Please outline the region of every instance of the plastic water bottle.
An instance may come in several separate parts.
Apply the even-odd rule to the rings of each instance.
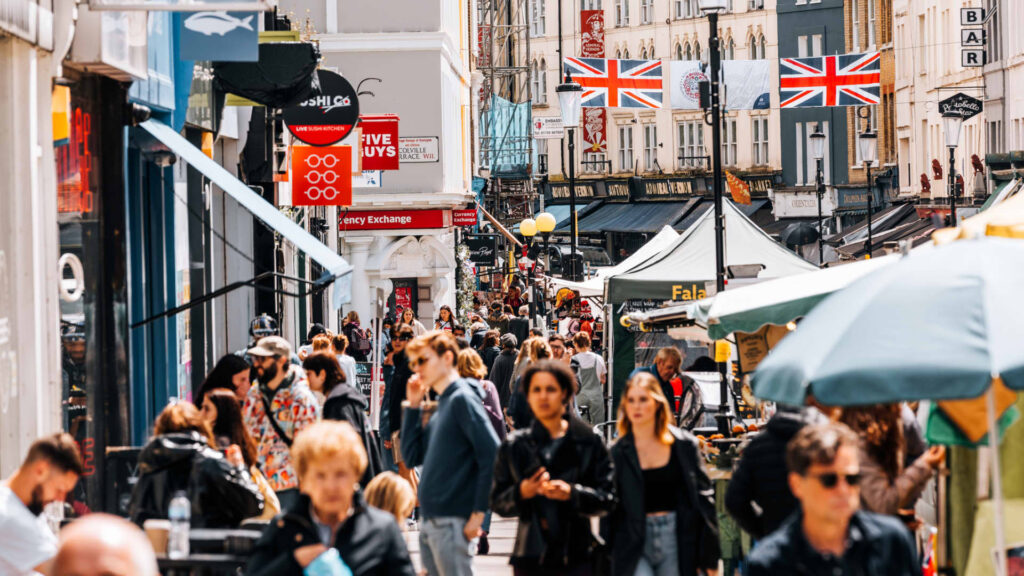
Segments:
[[[190,550],[189,538],[191,505],[186,493],[182,491],[177,491],[170,503],[168,514],[171,525],[168,540],[168,558],[177,559],[188,557]]]

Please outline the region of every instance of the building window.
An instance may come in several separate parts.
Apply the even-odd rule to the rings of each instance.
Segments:
[[[625,27],[629,25],[629,0],[616,0],[615,5],[615,27]]]
[[[681,45],[677,43],[675,46],[675,59],[678,60],[683,60],[683,50]]]
[[[533,93],[534,105],[546,104],[546,73],[545,68],[546,66],[542,60],[540,64],[535,60],[531,66],[531,88]]]
[[[876,43],[876,0],[867,0],[867,15],[868,27],[867,31],[868,47],[873,48]]]
[[[650,44],[651,44],[649,49],[648,54],[649,59],[656,59],[653,38],[650,42]]]
[[[702,61],[703,60],[702,56],[701,47],[699,43],[695,42],[694,47],[694,60],[698,60]]]
[[[812,35],[806,35],[798,36],[798,57],[802,58],[809,57],[822,56],[822,40],[823,38],[821,34],[814,34]]]
[[[689,61],[693,59],[693,52],[690,44],[687,42],[684,47],[683,58],[681,59]]]
[[[605,163],[607,158],[605,153],[586,152],[584,155],[584,161],[582,170],[584,173],[595,174],[603,173],[605,168]]]
[[[535,96],[537,102],[541,104],[547,104],[546,60],[541,59],[539,69],[539,82],[538,80],[539,90]]]
[[[796,150],[796,159],[797,167],[795,184],[799,186],[806,185],[811,185],[816,182],[817,166],[816,162],[809,154],[810,135],[814,133],[818,126],[818,122],[795,123],[797,149]],[[830,147],[830,135],[829,122],[820,122],[821,130],[826,136],[822,163],[823,169],[823,182],[830,183],[830,160],[831,156]]]
[[[656,124],[646,124],[643,126],[644,136],[644,169],[648,172],[652,172],[660,168],[657,161],[657,150],[658,146]]]
[[[1002,58],[1001,54],[1000,11],[1002,9],[998,0],[988,0],[984,3],[986,8],[985,12],[988,20],[986,24],[987,52],[985,56],[988,62],[994,62],[998,61]],[[1008,8],[1010,4],[1018,4],[1016,3],[1004,3],[1003,6]]]
[[[987,123],[988,133],[988,153],[1003,153],[1002,121],[993,121]]]
[[[699,16],[696,5],[696,0],[674,0],[675,14],[675,18],[679,19],[682,18],[691,18]]]
[[[749,58],[753,60],[758,58],[757,40],[755,36],[750,36],[748,44],[748,52]]]
[[[627,47],[623,51],[622,59],[630,59],[630,54]]]
[[[641,47],[640,53],[640,56],[639,56],[641,60],[645,60],[649,58],[648,57],[647,51],[645,47]]]
[[[722,142],[722,148],[721,152],[723,165],[730,166],[735,165],[737,161],[736,119],[726,119],[723,121]]]
[[[852,50],[856,51],[860,50],[860,15],[859,8],[860,4],[859,0],[850,0],[851,20],[852,21],[851,32]]]
[[[582,10],[602,10],[602,0],[583,0],[582,5]]]
[[[752,135],[753,157],[754,165],[769,165],[768,152],[768,117],[754,117],[752,120]]]
[[[632,125],[626,125],[618,127],[619,154],[618,163],[619,171],[627,172],[633,170],[633,134]]]
[[[616,52],[616,59],[622,59],[622,54],[621,49],[617,49]]]
[[[734,40],[730,38],[726,44],[723,52],[722,59],[725,60],[733,60],[735,55],[735,44]]]
[[[653,20],[654,4],[654,0],[640,0],[641,20],[641,24],[650,24]]]
[[[548,171],[550,171],[550,167],[548,151],[548,139],[534,139],[534,145],[537,157],[536,166],[538,170],[542,166],[547,167]]]
[[[766,37],[762,34],[759,41],[760,47],[760,55],[761,59],[766,59]]]
[[[531,37],[541,37],[545,35],[545,22],[546,18],[544,13],[545,3],[543,0],[530,0],[530,31]]]
[[[680,168],[689,167],[701,167],[705,163],[700,159],[705,156],[703,136],[704,125],[700,120],[677,123],[678,143],[678,164]]]

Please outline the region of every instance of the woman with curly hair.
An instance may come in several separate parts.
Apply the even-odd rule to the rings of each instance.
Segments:
[[[904,440],[900,404],[885,404],[868,406],[843,408],[839,421],[850,427],[861,439],[860,451],[861,499],[863,507],[868,511],[897,516],[902,509],[912,509],[934,471],[940,466],[945,454],[945,447],[933,446],[909,466],[903,467]]]

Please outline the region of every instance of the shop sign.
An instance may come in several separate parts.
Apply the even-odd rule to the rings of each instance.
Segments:
[[[478,224],[478,217],[476,209],[466,209],[462,210],[453,210],[453,226],[474,226]]]
[[[590,199],[594,197],[594,191],[593,186],[588,183],[584,184],[577,183],[575,187],[575,193],[576,199]],[[556,184],[552,186],[552,191],[551,195],[553,199],[570,199],[570,192],[568,184]]]
[[[693,192],[692,181],[686,181],[648,180],[644,181],[645,189],[645,195],[649,197],[678,196],[691,196]]]
[[[319,147],[309,146],[293,146],[291,150],[292,174],[292,206],[350,206],[352,202],[352,177],[351,172],[352,152],[350,146]]]
[[[91,213],[94,207],[94,190],[100,190],[93,187],[93,175],[94,158],[92,154],[92,115],[77,107],[71,112],[67,143],[54,147],[56,166],[57,190],[57,209],[59,213]]]
[[[581,36],[581,49],[580,56],[586,58],[605,58],[605,41],[604,10],[582,10],[580,14],[580,28],[583,32]]]
[[[439,162],[439,141],[438,137],[407,137],[403,138],[399,138],[399,158],[401,163],[428,163]]]
[[[398,116],[390,114],[382,115],[360,115],[360,126],[362,130],[362,154],[364,170],[399,170],[398,135]]]
[[[868,192],[864,189],[837,189],[838,197],[837,209],[841,210],[848,209],[866,209],[868,204]],[[876,209],[882,207],[882,202],[878,190],[874,192],[873,204]]]
[[[761,193],[766,194],[773,188],[774,182],[772,177],[763,177],[761,178],[744,178],[744,181],[749,185],[750,193]]]
[[[630,196],[628,182],[606,182],[607,196],[611,198],[623,198],[628,199]]]
[[[561,117],[533,117],[533,137],[536,139],[559,139],[564,136],[564,132]]]
[[[208,11],[176,16],[181,41],[179,43],[179,56],[181,60],[249,62],[259,61],[258,35],[259,29],[258,14],[253,12]]]
[[[314,146],[329,146],[342,140],[354,129],[359,119],[359,103],[355,90],[347,80],[338,74],[324,70],[317,71],[322,93],[295,106],[284,109],[282,116],[290,132],[301,141]]]
[[[480,266],[489,267],[493,267],[497,265],[497,235],[475,235],[466,238],[466,243],[469,250],[469,257],[470,261]]]
[[[969,120],[981,112],[983,107],[982,101],[962,93],[958,93],[939,102],[939,113],[942,114],[952,113],[959,114],[964,121]]]
[[[605,108],[601,108],[588,107],[582,109],[583,121],[583,153],[603,153],[607,152],[607,113]]]
[[[777,219],[799,217],[816,217],[818,213],[818,203],[816,191],[789,191],[785,192],[775,191],[773,205],[774,214]],[[831,216],[834,206],[834,196],[829,193],[825,193],[822,198],[822,215]]]
[[[427,229],[444,228],[451,225],[451,214],[449,210],[437,209],[433,210],[407,210],[346,212],[340,218],[340,231],[400,229]]]

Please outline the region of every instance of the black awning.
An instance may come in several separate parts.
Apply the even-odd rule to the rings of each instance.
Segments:
[[[282,108],[298,104],[321,90],[315,72],[320,56],[318,48],[312,44],[300,42],[285,42],[281,43],[263,43],[259,45],[259,62],[217,62],[213,64],[215,76],[214,87],[219,91],[237,95],[271,108]]]
[[[671,225],[684,214],[690,202],[646,202],[644,203],[613,203],[605,204],[579,220],[579,233],[598,233],[609,232],[632,233],[656,233],[667,225]]]

